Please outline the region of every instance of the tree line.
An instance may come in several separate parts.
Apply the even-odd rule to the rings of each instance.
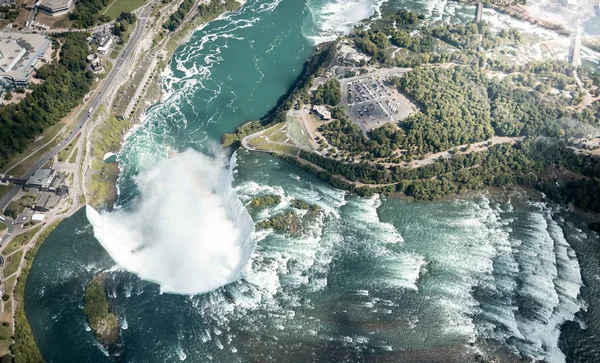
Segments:
[[[99,13],[113,0],[78,0],[74,9],[70,12],[68,16],[71,21],[74,28],[89,28],[93,27],[99,23],[105,23],[111,21],[111,17]]]
[[[87,69],[88,44],[86,39],[90,34],[77,32],[57,35],[56,39],[63,42],[60,52],[60,62],[46,65],[38,69],[35,77],[44,81],[40,84],[32,84],[30,87],[33,92],[25,97],[20,103],[8,105],[0,109],[0,165],[4,165],[15,154],[21,152],[38,136],[47,128],[53,125],[77,106],[88,92],[94,79],[93,73]]]

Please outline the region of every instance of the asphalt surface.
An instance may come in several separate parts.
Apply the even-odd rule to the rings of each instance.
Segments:
[[[11,238],[14,231],[14,227],[12,219],[8,217],[4,217],[6,221],[0,221],[0,223],[3,223],[7,225],[7,233],[1,238],[0,239],[0,247],[4,246]]]
[[[76,137],[83,127],[91,118],[93,114],[103,102],[105,91],[115,87],[119,80],[116,78],[127,57],[130,53],[132,49],[136,47],[144,33],[148,19],[148,17],[152,10],[150,5],[153,3],[148,3],[139,16],[134,30],[131,34],[130,38],[120,55],[119,58],[114,61],[112,70],[92,97],[82,110],[79,116],[75,127],[72,132],[49,152],[32,165],[21,179],[27,179],[56,155]],[[17,194],[22,186],[15,185],[0,201],[0,212],[4,211],[10,202]],[[93,110],[91,114],[88,112],[91,107]]]

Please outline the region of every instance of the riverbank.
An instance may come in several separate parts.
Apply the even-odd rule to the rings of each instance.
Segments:
[[[133,87],[143,87],[144,91],[137,102],[137,105],[128,119],[120,121],[109,112],[104,121],[99,122],[90,136],[93,146],[89,154],[91,159],[86,174],[87,185],[86,192],[88,203],[95,208],[111,208],[117,197],[117,183],[120,170],[117,162],[108,164],[103,161],[104,155],[108,152],[118,153],[121,147],[132,130],[143,122],[145,110],[160,100],[163,95],[160,76],[170,64],[170,60],[179,46],[188,41],[194,32],[207,23],[218,18],[226,13],[237,10],[244,3],[233,0],[228,0],[224,3],[211,1],[208,5],[204,2],[192,10],[175,31],[166,33],[159,31],[151,40],[151,46],[141,55],[135,68],[138,72],[142,71],[151,73],[144,84],[134,84],[135,80],[123,83],[122,88]],[[153,68],[146,69],[140,66],[141,62],[156,54],[160,54],[162,61],[158,62]],[[155,22],[160,25],[166,17],[166,14]]]
[[[26,253],[23,261],[20,265],[16,274],[17,278],[17,282],[14,288],[13,299],[12,305],[14,310],[14,334],[13,338],[14,342],[10,348],[16,362],[42,362],[43,360],[41,353],[35,342],[34,337],[26,316],[24,307],[25,303],[24,299],[25,287],[30,270],[36,255],[40,247],[53,230],[57,227],[64,218],[61,218],[48,224],[33,237],[25,248]]]

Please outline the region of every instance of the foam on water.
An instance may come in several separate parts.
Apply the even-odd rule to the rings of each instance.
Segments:
[[[525,218],[518,222],[508,219],[503,214],[512,212],[512,207],[500,212],[501,219],[509,222],[499,228],[504,232],[492,242],[496,252],[491,258],[493,269],[491,274],[487,273],[480,275],[475,295],[479,303],[475,320],[476,331],[479,336],[502,341],[523,355],[532,359],[558,363],[565,361],[565,357],[558,347],[561,323],[574,319],[574,315],[583,306],[578,297],[582,283],[578,263],[559,226],[552,218],[553,210],[542,204],[535,204]]]
[[[253,245],[251,241],[254,225],[250,217],[231,188],[231,173],[223,167],[222,160],[210,158],[189,149],[171,159],[161,161],[153,168],[140,174],[135,179],[140,195],[130,208],[100,213],[88,206],[86,211],[88,218],[94,229],[94,235],[117,263],[125,270],[132,272],[144,279],[160,283],[162,291],[189,294],[194,294],[210,291],[240,278],[244,267],[251,256]]]
[[[325,42],[334,40],[340,36],[349,34],[356,25],[363,20],[374,15],[380,15],[380,7],[388,0],[307,0],[307,7],[311,16],[311,21],[304,24],[303,31],[303,35],[315,45]]]

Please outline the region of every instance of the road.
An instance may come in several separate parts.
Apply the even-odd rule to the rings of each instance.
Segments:
[[[140,12],[136,26],[118,59],[114,61],[113,67],[107,78],[103,80],[100,86],[87,104],[83,107],[78,119],[75,127],[69,135],[49,152],[41,158],[27,171],[23,177],[25,179],[29,178],[35,171],[44,165],[56,155],[76,137],[86,123],[91,119],[94,112],[102,104],[105,92],[110,89],[114,89],[121,80],[116,78],[127,57],[138,44],[144,33],[149,16],[152,10],[150,5],[155,2],[149,2]],[[22,187],[15,185],[0,201],[0,213],[4,210],[10,202],[17,194]],[[94,110],[91,114],[88,111],[90,108]]]
[[[11,238],[14,231],[14,227],[12,219],[8,217],[4,217],[5,219],[4,221],[0,223],[4,223],[7,227],[7,231],[1,239],[0,237],[0,247],[4,246]]]

